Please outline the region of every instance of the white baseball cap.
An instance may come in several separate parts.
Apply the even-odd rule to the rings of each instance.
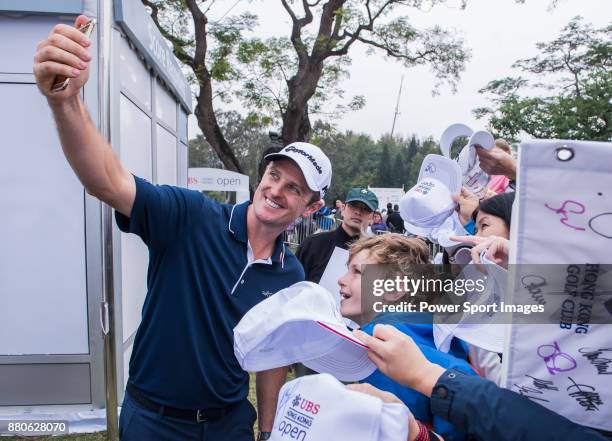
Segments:
[[[457,246],[457,242],[450,241],[449,237],[455,235],[462,235],[466,234],[457,217],[455,211],[456,203],[452,200],[451,195],[460,191],[462,178],[460,167],[456,162],[439,155],[429,154],[424,159],[421,165],[417,184],[410,189],[401,199],[399,205],[400,211],[406,230],[413,234],[425,237],[443,246]]]
[[[421,166],[417,182],[427,178],[434,178],[444,184],[451,193],[459,193],[462,183],[462,176],[461,169],[456,161],[437,154],[428,154],[423,160]]]
[[[247,371],[261,371],[288,365],[299,362],[320,373],[329,373],[343,381],[357,381],[367,377],[375,371],[376,367],[367,356],[367,347],[346,327],[333,294],[317,284],[310,282],[299,282],[272,295],[249,310],[234,329],[234,353],[242,368]]]
[[[481,130],[475,132],[467,125],[458,123],[450,125],[442,134],[440,140],[440,148],[444,156],[451,159],[451,147],[456,138],[461,137],[469,137],[468,141],[459,154],[457,159],[464,174],[469,170],[470,161],[474,161],[471,155],[475,156],[474,147],[479,147],[491,150],[494,145],[494,139],[489,132]]]
[[[279,152],[266,155],[264,159],[271,160],[283,158],[288,158],[294,161],[298,166],[302,172],[309,188],[313,191],[319,192],[323,199],[330,186],[332,175],[332,168],[330,160],[320,148],[312,144],[301,142],[295,142],[286,146]]]
[[[398,403],[384,403],[380,398],[347,389],[344,385],[328,374],[320,374],[301,377],[287,383],[281,388],[273,427],[270,440],[275,441],[285,441],[290,439],[319,441],[331,439],[357,441],[388,441],[407,440],[409,431],[408,420],[410,413],[405,405]]]
[[[449,352],[453,337],[456,337],[470,344],[491,352],[503,353],[504,340],[507,327],[505,324],[478,324],[461,323],[457,324],[433,324],[433,331],[434,341],[437,349],[443,352]]]
[[[503,353],[505,334],[508,325],[500,324],[500,317],[504,318],[502,313],[490,313],[464,314],[458,323],[439,323],[436,319],[441,317],[434,317],[433,334],[436,348],[444,352],[449,352],[453,337],[456,337],[474,346],[493,352]],[[464,299],[474,305],[486,305],[497,304],[500,311],[500,304],[506,297],[508,271],[487,258],[485,249],[480,256],[482,263],[486,265],[487,271],[486,278],[475,265],[469,265],[463,268],[460,277],[473,280],[482,279],[486,282],[484,292],[473,293]]]
[[[481,199],[486,195],[486,185],[489,180],[489,176],[480,168],[480,164],[475,147],[480,147],[490,151],[494,145],[494,139],[490,133],[482,130],[474,132],[471,128],[463,124],[452,124],[443,133],[440,140],[440,148],[444,156],[451,159],[450,152],[451,147],[456,138],[461,137],[469,137],[467,144],[463,147],[456,159],[460,167],[463,178],[463,184],[473,193]]]

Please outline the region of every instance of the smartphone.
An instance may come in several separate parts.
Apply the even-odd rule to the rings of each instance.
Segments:
[[[66,89],[69,83],[70,78],[63,76],[57,76],[50,90],[55,93],[60,92]],[[85,23],[78,28],[79,31],[83,33],[86,37],[90,37],[92,33],[96,23],[96,19],[90,19]]]

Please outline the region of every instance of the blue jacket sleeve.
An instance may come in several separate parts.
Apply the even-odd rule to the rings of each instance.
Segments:
[[[506,389],[500,388],[490,381],[479,377],[466,375],[457,370],[449,369],[441,376],[433,390],[430,402],[432,413],[449,421],[478,440],[515,441],[551,441],[555,440],[574,441],[603,441],[607,439],[601,434],[572,422],[566,418],[551,411],[525,397]]]

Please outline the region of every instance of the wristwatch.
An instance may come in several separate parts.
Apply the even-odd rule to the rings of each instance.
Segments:
[[[258,437],[257,440],[258,441],[262,441],[269,440],[271,436],[271,432],[260,432]]]

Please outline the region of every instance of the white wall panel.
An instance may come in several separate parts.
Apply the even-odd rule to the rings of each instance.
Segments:
[[[32,74],[33,62],[33,58],[37,44],[48,36],[54,25],[62,22],[55,17],[37,17],[29,16],[17,18],[13,18],[5,16],[0,16],[0,73],[23,73]],[[62,21],[65,23],[70,23],[67,21]]]
[[[160,184],[177,185],[177,138],[161,126],[157,125],[157,183]]]
[[[64,157],[47,104],[34,84],[0,84],[0,132],[2,136],[0,149],[0,355],[39,354],[88,354],[84,205],[84,190]]]
[[[172,95],[163,87],[158,80],[155,84],[156,96],[156,116],[171,128],[176,131],[176,124],[177,116],[176,112],[177,106],[176,101]]]
[[[148,249],[138,236],[131,234],[121,234],[121,241],[122,317],[123,323],[123,341],[127,340],[132,333],[136,330],[140,322],[142,305],[146,294],[146,280],[148,261]],[[120,97],[120,158],[123,164],[134,174],[149,181],[152,181],[151,134],[151,119],[124,96]]]
[[[147,110],[151,110],[151,80],[149,72],[143,62],[133,50],[129,46],[125,38],[120,38],[119,49],[119,59],[120,81],[121,87],[128,90]]]

